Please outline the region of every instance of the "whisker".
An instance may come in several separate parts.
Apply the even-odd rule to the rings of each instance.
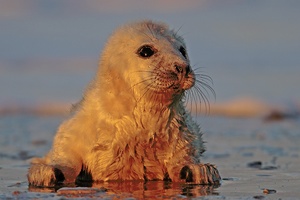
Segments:
[[[198,80],[203,80],[204,81],[208,84],[213,84],[213,81],[211,77],[203,74],[195,74],[196,78],[197,76],[197,80],[200,79]]]
[[[193,89],[193,92],[196,97],[195,103],[198,104],[200,104],[200,110],[196,109],[196,114],[199,112],[201,112],[203,104],[203,102],[206,109],[207,104],[206,106],[206,101],[204,97],[203,96],[203,95],[197,86],[196,85]]]
[[[205,74],[201,74],[200,77],[202,79],[208,80],[211,84],[213,84],[213,80],[210,76]]]
[[[178,34],[179,30],[180,31],[183,26],[183,24],[176,30],[177,31],[173,30],[175,38],[176,36],[177,38]]]
[[[189,104],[190,108],[190,113],[193,108],[193,104],[191,98],[191,92],[189,91],[188,90],[187,95],[186,105],[188,105],[188,104],[191,100],[190,106]]]
[[[154,74],[152,73],[158,74],[156,72],[152,70],[153,71],[149,70],[150,71],[146,70],[142,70],[140,71],[134,71],[135,74],[135,72],[140,73],[151,73]]]
[[[195,81],[194,86],[187,91],[187,100],[186,105],[190,105],[190,109],[196,113],[196,117],[199,112],[202,112],[202,108],[204,105],[205,109],[205,114],[209,113],[210,109],[210,98],[209,98],[212,94],[215,99],[216,99],[216,94],[212,86],[210,85],[213,85],[213,80],[210,76],[203,73],[200,67],[194,69],[193,65],[193,69],[195,77]],[[198,107],[198,104],[200,104],[200,107]]]
[[[201,97],[203,100],[205,107],[206,111],[206,115],[208,112],[207,111],[207,107],[209,112],[210,108],[210,105],[208,97],[206,96],[198,86],[194,87],[196,88],[199,93],[198,93]]]
[[[196,107],[195,110],[196,108],[195,113],[196,111],[196,115],[197,117],[198,109],[198,105],[197,96],[198,94],[194,89],[190,92],[192,92],[192,95],[195,107]],[[201,110],[201,98],[200,100],[200,112]]]
[[[213,88],[208,84],[202,81],[198,80],[195,81],[198,83],[199,83],[201,88],[203,88],[206,92],[209,97],[209,93],[208,90],[213,94],[215,100],[216,98],[216,94]]]
[[[195,100],[194,100],[196,105],[200,104],[200,109],[199,107],[200,110],[198,110],[198,106],[196,109],[196,115],[199,113],[197,112],[201,112],[202,108],[201,110],[202,105],[202,100],[201,95],[200,95],[198,90],[196,85],[193,89],[194,97],[195,95]]]
[[[153,37],[153,38],[157,38],[156,37],[152,29],[149,25],[148,23],[147,25],[146,25],[148,29]],[[152,41],[153,41],[153,40],[152,39]]]
[[[144,31],[140,30],[136,28],[134,29],[136,30],[140,33],[141,33],[147,37],[152,41],[153,41],[153,38]],[[153,32],[149,29],[152,35],[153,35]],[[148,25],[147,27],[149,28]]]
[[[158,77],[159,73],[160,72],[150,71],[146,71],[142,70],[140,71],[134,71],[137,73],[147,73],[148,78],[145,79],[132,85],[131,89],[132,88],[133,88],[138,85],[146,82],[150,81],[154,82],[156,78],[157,75]]]
[[[145,86],[142,90],[142,91],[146,89],[146,90],[140,97],[137,101],[140,102],[138,101],[142,101],[141,100],[146,94],[150,89],[152,87],[148,87],[150,86],[155,82],[151,82]]]
[[[135,85],[132,85],[131,89],[140,84],[144,83],[148,81],[155,80],[155,77],[151,77],[147,79],[145,79],[139,82],[134,84]]]
[[[203,93],[204,91],[206,95],[209,96],[210,95],[209,91],[211,91],[211,90],[207,88],[206,83],[200,82],[202,81],[197,81],[197,83],[200,83],[196,86],[203,89],[203,91],[201,90]],[[212,94],[214,94],[213,91]]]

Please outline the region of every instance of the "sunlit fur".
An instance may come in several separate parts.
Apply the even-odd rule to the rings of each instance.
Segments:
[[[191,93],[188,97],[196,104],[196,100],[203,99],[207,104],[206,91],[211,88],[207,83],[210,79],[207,75],[198,80],[190,65],[189,59],[183,50],[179,51],[181,47],[186,49],[183,39],[164,24],[150,21],[144,21],[127,24],[121,27],[110,37],[102,53],[97,74],[88,87],[81,102],[79,103],[73,116],[61,124],[54,139],[53,147],[45,157],[34,159],[28,173],[29,184],[35,186],[53,186],[59,182],[70,183],[74,182],[81,171],[85,171],[93,181],[124,180],[170,180],[176,182],[182,180],[196,183],[209,184],[219,183],[220,178],[218,172],[214,165],[200,163],[200,157],[204,150],[200,129],[186,110],[184,104],[185,93],[190,89]],[[146,58],[139,55],[138,50],[144,45],[150,45],[156,52],[151,56]]]

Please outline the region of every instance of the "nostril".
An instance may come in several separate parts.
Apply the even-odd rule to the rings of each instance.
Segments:
[[[191,68],[190,65],[187,65],[186,70],[186,75],[187,75],[191,72]]]
[[[178,73],[182,73],[183,69],[181,66],[177,65],[175,65],[176,70]]]

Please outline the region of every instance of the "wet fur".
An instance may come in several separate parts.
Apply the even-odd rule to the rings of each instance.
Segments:
[[[203,184],[218,184],[220,180],[219,174],[214,165],[200,163],[200,156],[205,150],[200,129],[186,110],[183,101],[186,91],[194,86],[197,80],[195,74],[190,68],[188,56],[179,51],[180,47],[186,48],[183,39],[164,24],[150,21],[143,21],[125,25],[112,34],[105,47],[100,60],[98,72],[86,91],[83,100],[79,103],[73,116],[61,124],[54,139],[53,146],[49,153],[43,158],[34,159],[28,173],[28,180],[30,185],[51,187],[61,182],[66,183],[74,183],[79,175],[86,174],[89,179],[96,181],[123,180],[157,180],[184,181]],[[148,58],[142,58],[137,51],[144,44],[150,45],[156,50],[155,54]]]

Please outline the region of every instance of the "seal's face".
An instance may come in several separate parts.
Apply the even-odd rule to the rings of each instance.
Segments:
[[[189,60],[184,41],[180,36],[177,36],[175,32],[160,24],[146,23],[141,27],[137,28],[132,31],[132,37],[137,38],[138,43],[134,43],[132,46],[135,54],[134,57],[136,69],[131,70],[136,73],[139,79],[134,82],[138,84],[142,94],[146,92],[149,93],[171,96],[178,94],[181,94],[195,85],[195,75],[190,65]]]
[[[101,57],[101,66],[99,75],[106,78],[101,78],[108,83],[112,83],[116,89],[117,85],[123,92],[130,90],[133,94],[135,100],[155,101],[154,103],[170,104],[175,99],[179,99],[184,96],[190,97],[195,101],[203,99],[205,103],[209,101],[201,90],[203,87],[205,94],[207,91],[205,87],[211,88],[206,81],[210,82],[210,77],[197,74],[197,78],[191,67],[185,43],[182,37],[177,35],[175,31],[169,29],[165,24],[159,23],[155,23],[151,21],[143,21],[143,22],[128,24],[120,28],[111,36]],[[121,89],[126,87],[126,90]],[[189,92],[185,93],[186,89]]]
[[[187,54],[184,46],[180,46],[177,50],[176,46],[173,51],[169,53],[164,53],[164,48],[158,49],[159,45],[148,44],[144,44],[140,47],[139,47],[136,53],[139,57],[147,63],[149,59],[153,63],[148,65],[152,68],[152,71],[149,71],[149,81],[145,81],[149,83],[149,88],[154,91],[159,93],[163,93],[167,90],[172,90],[176,93],[181,92],[190,88],[194,85],[195,81],[195,77],[193,72],[189,64]],[[172,59],[168,58],[170,57],[175,57]]]

